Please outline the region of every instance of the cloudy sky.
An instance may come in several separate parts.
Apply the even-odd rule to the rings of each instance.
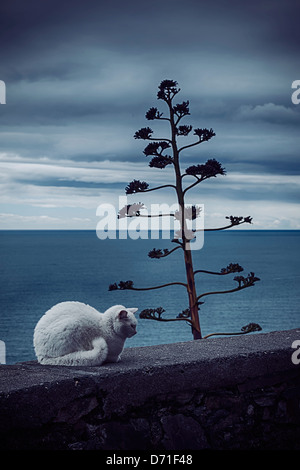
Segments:
[[[210,227],[222,224],[226,215],[252,215],[255,229],[300,229],[300,106],[292,103],[292,82],[300,79],[300,55],[299,0],[226,0],[153,0],[149,1],[125,0],[50,0],[2,0],[0,8],[0,79],[6,83],[6,104],[0,105],[0,229],[95,229],[98,219],[96,211],[99,204],[112,203],[117,205],[127,183],[134,179],[146,180],[151,186],[172,182],[172,170],[150,169],[143,152],[146,142],[133,139],[135,131],[150,124],[157,137],[169,137],[166,122],[146,122],[145,113],[152,105],[165,112],[164,103],[156,98],[157,88],[162,79],[177,80],[181,89],[177,102],[189,99],[191,115],[184,122],[195,127],[212,127],[217,134],[212,140],[187,150],[182,157],[182,168],[216,158],[227,169],[227,175],[207,180],[189,193],[189,201],[205,204],[205,225]],[[163,191],[129,196],[128,202],[175,202],[172,188]],[[187,137],[184,146],[194,138]]]

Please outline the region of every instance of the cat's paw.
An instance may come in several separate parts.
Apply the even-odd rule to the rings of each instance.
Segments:
[[[117,355],[111,354],[107,356],[106,361],[106,362],[113,363],[119,362],[121,359],[121,355]]]

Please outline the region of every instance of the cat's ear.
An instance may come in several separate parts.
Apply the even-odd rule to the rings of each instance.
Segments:
[[[132,313],[134,314],[137,310],[138,312],[138,308],[128,308],[127,310]]]
[[[121,310],[118,315],[118,316],[120,320],[124,319],[128,317],[128,312],[125,310]]]

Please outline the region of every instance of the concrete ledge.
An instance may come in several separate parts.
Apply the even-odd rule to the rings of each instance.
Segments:
[[[256,439],[254,429],[259,421],[271,423],[275,431],[287,447],[287,440],[281,438],[283,427],[293,449],[300,441],[300,417],[295,404],[300,402],[300,366],[292,364],[292,342],[300,339],[300,329],[244,336],[235,336],[140,348],[125,349],[121,362],[95,367],[43,366],[35,362],[0,366],[0,448],[77,448],[128,449],[133,444],[125,438],[128,433],[136,435],[135,446],[140,449],[154,449],[201,448],[232,448],[237,441],[239,447],[268,448],[270,439],[262,435],[261,423]],[[230,424],[230,416],[240,424],[244,421],[247,430],[244,441],[237,440]],[[258,403],[268,403],[269,418],[262,420],[261,407]],[[221,419],[214,418],[217,431],[209,424],[218,410]],[[288,405],[293,407],[293,417],[287,409]],[[280,407],[285,410],[285,419],[280,412]],[[291,436],[298,436],[296,441],[290,442]],[[239,407],[238,418],[235,412],[235,407]],[[224,428],[220,431],[220,419]],[[224,423],[224,409],[227,417]],[[229,401],[224,400],[224,392]]]

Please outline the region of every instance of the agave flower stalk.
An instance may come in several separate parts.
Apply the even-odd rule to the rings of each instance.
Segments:
[[[183,151],[207,142],[216,135],[213,129],[201,128],[195,128],[191,125],[179,125],[182,119],[190,114],[189,101],[174,104],[174,99],[180,90],[176,81],[172,80],[164,80],[160,83],[157,98],[165,103],[167,110],[167,117],[155,107],[151,107],[146,113],[146,120],[168,121],[169,127],[169,137],[153,138],[153,130],[149,127],[140,128],[134,135],[135,139],[149,141],[143,152],[146,157],[152,157],[148,164],[152,168],[163,169],[172,165],[174,173],[174,180],[172,184],[165,184],[151,188],[147,182],[134,179],[125,188],[126,194],[142,193],[170,188],[175,191],[179,210],[168,214],[159,214],[160,217],[172,217],[179,222],[179,227],[172,242],[177,244],[175,248],[158,249],[154,248],[147,255],[153,259],[159,259],[181,251],[183,256],[186,278],[184,282],[167,282],[159,286],[145,287],[134,287],[133,281],[121,281],[110,285],[108,290],[122,290],[126,289],[139,290],[148,290],[166,288],[170,286],[179,285],[185,288],[188,299],[188,307],[174,318],[164,318],[162,314],[166,311],[161,307],[145,309],[141,312],[140,317],[160,321],[185,321],[191,326],[194,339],[202,339],[199,314],[199,306],[204,303],[201,299],[207,296],[224,294],[236,292],[252,286],[260,279],[251,272],[247,277],[237,276],[233,279],[239,284],[233,288],[222,291],[215,290],[198,294],[196,290],[195,276],[199,273],[222,276],[242,272],[243,268],[238,263],[231,263],[219,272],[202,269],[194,270],[192,252],[190,244],[200,230],[209,231],[225,230],[243,224],[252,222],[252,218],[248,216],[225,216],[229,223],[219,228],[189,229],[188,222],[201,216],[201,210],[196,206],[186,207],[185,200],[186,193],[208,179],[226,175],[225,169],[215,158],[211,158],[204,162],[189,166],[185,170],[181,169],[181,159]],[[154,217],[158,215],[145,215],[141,212],[145,206],[140,202],[125,206],[119,213],[119,217]],[[178,143],[178,137],[189,137],[193,130],[194,141],[180,147]],[[258,325],[251,323],[251,327],[244,327],[241,332],[233,334],[244,334],[261,329]]]

